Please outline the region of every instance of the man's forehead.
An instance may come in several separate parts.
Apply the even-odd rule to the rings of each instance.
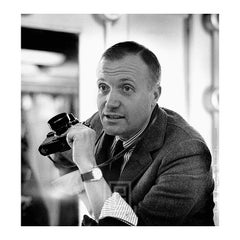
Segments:
[[[125,72],[125,73],[129,72],[131,73],[132,72],[138,74],[143,74],[144,72],[148,72],[148,67],[138,55],[128,55],[124,57],[123,58],[114,60],[104,59],[104,58],[100,61],[98,66],[97,73],[100,74],[115,72]]]

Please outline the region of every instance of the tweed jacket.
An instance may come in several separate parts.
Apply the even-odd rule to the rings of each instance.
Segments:
[[[193,129],[180,115],[175,112],[165,108],[161,108],[157,105],[154,110],[149,124],[137,144],[129,160],[125,166],[117,182],[112,182],[109,176],[109,166],[101,167],[104,177],[113,191],[118,191],[133,209],[138,218],[138,225],[149,226],[188,226],[192,225],[199,226],[209,226],[214,225],[213,216],[213,211],[214,205],[213,198],[214,182],[212,177],[211,164],[211,155],[203,139],[198,132]],[[109,157],[109,150],[114,138],[103,131],[101,121],[97,112],[91,118],[86,121],[96,132],[97,139],[95,150],[95,156],[97,164],[101,166]],[[56,158],[55,166],[59,168],[61,175],[78,169],[72,162],[71,150],[65,152],[56,154]],[[86,217],[83,225],[101,225],[105,226],[112,225],[126,225],[125,223],[116,219],[108,217],[101,220],[97,223]]]
[[[152,120],[135,148],[120,177],[118,182],[110,182],[108,178],[109,174],[109,170],[108,166],[102,168],[104,178],[109,184],[113,190],[116,189],[129,204],[135,212],[138,218],[138,225],[152,226],[155,225],[175,225],[179,226],[184,225],[214,225],[213,218],[213,211],[214,205],[213,198],[214,182],[212,177],[211,164],[211,155],[203,139],[198,132],[193,129],[181,116],[173,111],[163,108],[161,108],[157,105],[154,110]],[[88,120],[92,127],[96,131],[98,140],[96,147],[95,155],[97,164],[101,164],[108,159],[108,153],[114,137],[110,136],[103,132],[101,123],[98,113]],[[100,222],[100,225],[120,225],[119,222],[112,219],[107,219]]]

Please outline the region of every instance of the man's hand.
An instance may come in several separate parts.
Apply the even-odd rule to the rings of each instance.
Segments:
[[[94,149],[96,134],[94,130],[80,123],[75,125],[70,128],[68,133],[67,134],[67,141],[69,145],[70,145],[72,149],[72,153],[73,161],[75,162],[79,169],[81,173],[84,173],[92,169],[96,164],[94,156]]]

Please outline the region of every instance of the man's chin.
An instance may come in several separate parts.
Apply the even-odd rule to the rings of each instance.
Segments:
[[[115,127],[116,128],[112,127],[103,127],[104,130],[106,134],[114,136],[121,136],[123,133],[124,132],[119,130]]]
[[[104,130],[106,134],[114,136],[118,136],[120,134],[122,134],[117,131],[112,130],[108,129],[104,129]]]

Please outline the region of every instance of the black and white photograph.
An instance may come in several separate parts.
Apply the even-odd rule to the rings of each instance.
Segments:
[[[211,226],[218,225],[218,173],[219,87],[219,14],[21,14],[21,159],[21,226]]]
[[[5,239],[97,239],[212,239],[238,239],[239,205],[239,110],[239,90],[238,77],[239,49],[238,11],[235,1],[168,1],[164,3],[156,0],[142,1],[132,1],[90,0],[86,2],[72,0],[66,1],[10,1],[1,7],[1,41],[0,45],[1,87],[1,153],[2,166],[0,186],[1,192],[1,236]]]

